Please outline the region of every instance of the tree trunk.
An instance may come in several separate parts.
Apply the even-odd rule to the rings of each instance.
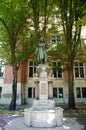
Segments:
[[[69,64],[68,69],[68,92],[69,92],[68,105],[69,109],[75,109],[75,102],[74,89],[74,78],[73,67],[73,63],[72,60]]]
[[[12,98],[9,108],[9,110],[16,110],[16,105],[17,91],[17,64],[15,62],[12,66],[13,72],[13,78],[12,91]]]
[[[21,103],[22,105],[26,105],[27,104],[26,91],[25,83],[22,83],[21,86]]]

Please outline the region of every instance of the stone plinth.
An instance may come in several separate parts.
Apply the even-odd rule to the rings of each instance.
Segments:
[[[29,126],[33,127],[37,127],[44,128],[42,127],[49,128],[50,128],[58,126],[58,127],[62,125],[63,123],[63,109],[59,107],[55,108],[49,109],[51,108],[47,109],[43,108],[40,109],[36,108],[25,109],[25,121],[24,122],[26,126],[31,127]]]
[[[49,95],[48,96],[49,92],[48,94],[49,88],[49,83],[52,82],[52,73],[51,68],[46,64],[42,64],[44,65],[39,65],[37,69],[37,74],[35,74],[39,77],[35,77],[34,80],[35,83],[38,83],[39,95],[39,100],[33,100],[33,106],[31,108],[25,109],[25,113],[24,115],[25,121],[24,119],[24,124],[29,127],[44,128],[50,128],[60,126],[63,124],[63,109],[59,107],[55,108],[55,104],[54,100],[50,100],[48,99]]]
[[[55,104],[55,101],[53,100],[48,99],[50,100],[38,100],[34,99],[33,102],[33,106],[36,107],[40,107],[44,108],[42,107],[49,108],[54,108]]]

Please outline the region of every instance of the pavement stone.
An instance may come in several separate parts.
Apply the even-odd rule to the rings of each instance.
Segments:
[[[38,128],[28,127],[24,125],[24,117],[18,117],[20,118],[16,118],[10,121],[4,128],[6,130],[84,130],[84,126],[80,124],[75,120],[71,118],[63,118],[63,125],[61,127],[49,128]]]
[[[17,115],[7,114],[0,114],[0,130],[4,130],[4,127],[12,120],[16,118],[21,117],[21,115]]]

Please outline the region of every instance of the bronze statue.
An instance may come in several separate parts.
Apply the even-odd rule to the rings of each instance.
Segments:
[[[47,47],[45,42],[43,42],[45,41],[41,39],[38,44],[36,49],[37,61],[40,63],[47,63],[47,52],[46,51]]]

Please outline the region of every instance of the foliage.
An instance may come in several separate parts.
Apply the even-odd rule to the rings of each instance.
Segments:
[[[28,35],[28,27],[27,23],[28,13],[28,4],[27,0],[25,1],[20,1],[14,0],[10,1],[10,0],[9,1],[5,0],[4,2],[3,0],[0,6],[1,10],[0,15],[0,22],[1,20],[2,24],[0,24],[0,35],[1,47],[2,47],[1,49],[0,47],[1,53],[2,51],[1,56],[5,57],[8,62],[9,60],[11,64],[12,60],[12,50],[11,50],[14,46],[15,52],[15,62],[21,62],[21,61],[26,59],[27,57],[27,55],[31,54],[33,51],[33,50],[32,46],[28,45],[30,44],[30,41]],[[25,52],[26,50],[26,54],[25,56]],[[28,50],[29,48],[29,52]],[[26,55],[26,58],[25,57]]]
[[[31,0],[30,5],[32,9],[32,12],[31,12],[33,24],[35,31],[35,39],[36,43],[39,41],[40,37],[43,37],[44,40],[47,41],[47,30],[49,29],[48,24],[49,26],[49,21],[51,20],[49,20],[51,16],[52,9],[54,8],[53,4],[53,0],[49,1],[51,0],[40,0],[42,1],[36,0]]]
[[[1,8],[0,17],[0,26],[2,30],[1,31],[1,35],[0,39],[1,41],[1,47],[3,48],[0,48],[3,53],[2,54],[6,59],[6,61],[12,65],[13,75],[12,94],[12,100],[9,108],[12,110],[15,110],[16,108],[17,89],[17,74],[19,66],[22,61],[26,60],[28,54],[32,53],[33,48],[29,53],[24,53],[29,51],[26,51],[28,48],[29,41],[27,41],[28,37],[28,30],[27,32],[28,27],[27,23],[29,7],[28,9],[28,1],[26,0],[22,0],[16,1],[18,0],[3,0],[5,1],[1,1],[0,8]],[[8,54],[10,54],[6,57],[5,57],[7,53]],[[30,46],[29,47],[30,49]]]
[[[3,113],[3,117],[5,113],[7,116],[9,113],[10,117],[12,113],[12,117],[14,115],[16,115],[16,117],[19,115],[23,115],[24,113],[23,108],[19,108],[18,110],[14,111],[10,111],[9,112],[8,107],[9,106],[0,104],[0,115],[2,115]]]

